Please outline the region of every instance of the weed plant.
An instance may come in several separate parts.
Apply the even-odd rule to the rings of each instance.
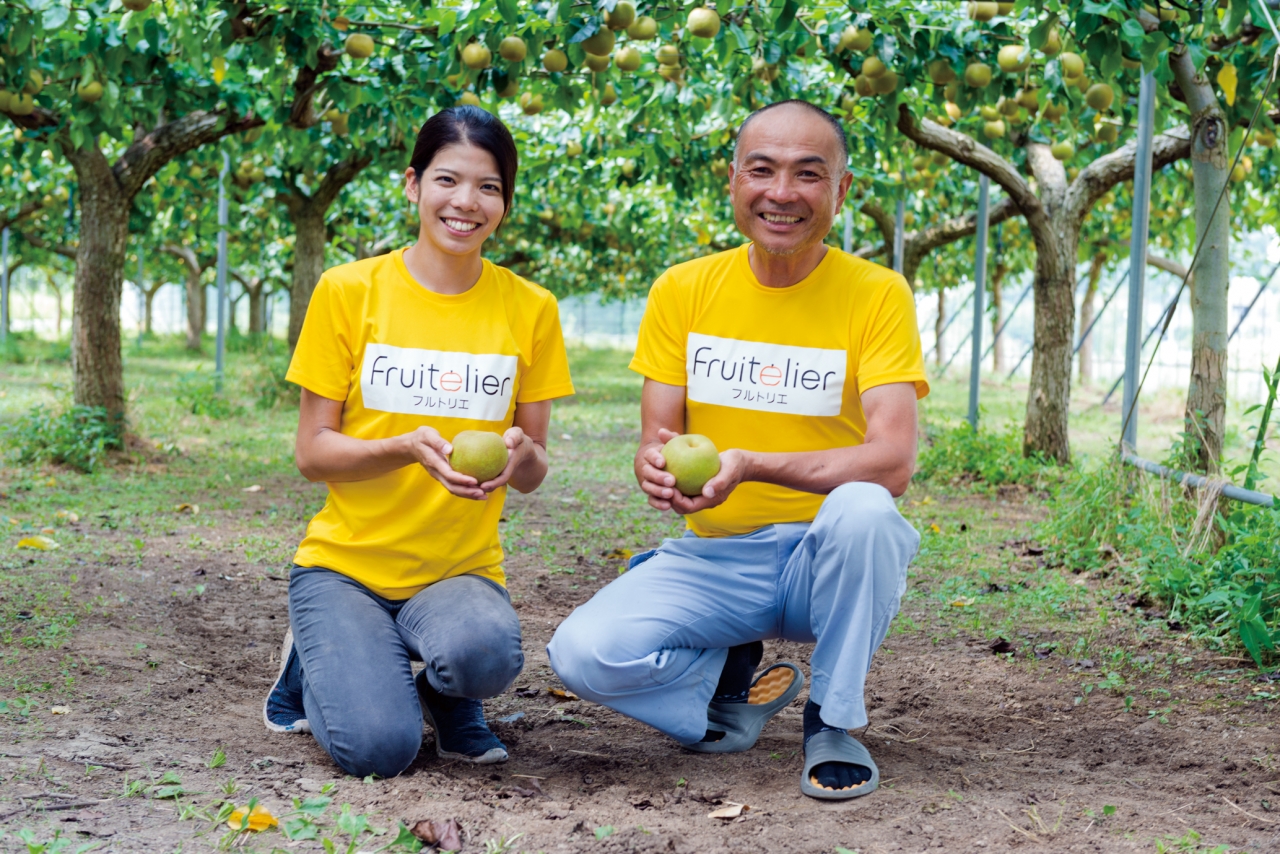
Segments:
[[[966,421],[958,425],[939,429],[926,427],[927,440],[918,457],[916,478],[938,484],[999,486],[1014,483],[1040,488],[1059,477],[1061,473],[1039,456],[1023,457],[1019,427],[1011,422],[1002,430],[973,429]]]
[[[216,377],[212,374],[197,370],[179,375],[177,383],[176,399],[183,408],[196,415],[206,415],[216,419],[236,417],[242,414],[243,409],[231,403],[217,388]]]
[[[1051,512],[1040,533],[1055,549],[1059,560],[1075,571],[1123,572],[1147,594],[1167,606],[1169,623],[1183,625],[1192,635],[1225,649],[1244,647],[1260,667],[1271,663],[1280,633],[1280,509],[1232,503],[1224,516],[1213,493],[1190,493],[1165,480],[1118,465],[1103,465],[1095,470],[1079,473],[1063,484],[1051,502]]]
[[[38,404],[28,412],[27,416],[4,428],[6,438],[18,463],[23,464],[37,464],[49,462],[67,465],[86,473],[92,473],[108,451],[122,448],[121,426],[110,418],[105,408],[97,407],[73,406],[61,412]]]

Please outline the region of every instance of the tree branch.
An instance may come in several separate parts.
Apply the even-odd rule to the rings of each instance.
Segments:
[[[311,198],[312,203],[326,210],[345,186],[351,182],[360,172],[372,162],[372,155],[353,152],[341,161],[329,168]]]
[[[1131,180],[1134,174],[1137,154],[1137,141],[1135,137],[1119,148],[1095,160],[1082,170],[1067,190],[1065,205],[1071,221],[1078,227],[1098,200],[1116,184]],[[1191,153],[1191,136],[1184,127],[1155,136],[1152,143],[1153,172],[1175,161],[1189,157]]]
[[[130,200],[155,173],[170,161],[196,148],[226,136],[264,125],[264,119],[251,115],[241,118],[234,118],[225,110],[213,111],[197,111],[161,125],[133,142],[112,168],[122,192]]]
[[[884,247],[892,246],[894,242],[895,226],[895,218],[874,202],[868,201],[863,203],[859,210],[874,221],[878,228],[884,241]]]
[[[977,212],[954,217],[924,229],[904,234],[903,275],[913,287],[916,272],[926,256],[935,249],[976,233],[978,222]],[[1019,214],[1019,209],[1012,199],[1005,197],[988,209],[988,224],[993,226]]]
[[[195,251],[189,247],[178,244],[164,244],[159,248],[163,252],[179,259],[187,269],[189,276],[198,278],[206,267],[201,263]]]
[[[76,259],[77,251],[76,247],[70,246],[63,244],[54,244],[47,241],[37,235],[24,232],[18,232],[22,239],[32,247],[52,252],[58,255],[72,260]]]
[[[34,199],[23,203],[13,215],[6,214],[0,214],[0,229],[8,228],[29,216],[39,210],[42,206],[40,200]]]
[[[1019,208],[1034,231],[1040,227],[1048,227],[1048,219],[1042,203],[1014,165],[968,135],[947,129],[927,118],[918,122],[906,104],[900,104],[898,130],[919,145],[932,150],[943,152],[953,159],[984,174],[1001,186]]]
[[[337,68],[342,53],[327,46],[321,46],[317,54],[317,67],[304,67],[299,70],[294,82],[294,102],[291,106],[288,126],[300,129],[305,129],[318,123],[320,119],[314,108],[315,96],[319,88],[319,79],[321,75]]]

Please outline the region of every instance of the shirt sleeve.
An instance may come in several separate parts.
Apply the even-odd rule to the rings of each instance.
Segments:
[[[345,401],[349,396],[353,365],[353,344],[350,333],[350,320],[341,291],[329,278],[322,276],[312,295],[294,353],[285,379],[330,400]]]
[[[558,310],[558,303],[554,296],[548,294],[537,317],[533,332],[533,346],[530,363],[522,376],[516,403],[529,403],[568,396],[574,393]]]
[[[902,277],[895,274],[892,281],[886,288],[880,305],[864,334],[857,374],[859,394],[880,385],[910,381],[915,387],[917,399],[923,399],[930,391],[925,371],[923,354],[916,318],[914,297],[910,288]]]
[[[651,288],[640,326],[635,354],[629,365],[630,369],[650,379],[670,385],[685,386],[687,382],[686,366],[688,327],[683,319],[676,282],[665,272]]]

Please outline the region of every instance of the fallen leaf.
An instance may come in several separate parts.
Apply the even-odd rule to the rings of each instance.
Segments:
[[[457,851],[462,848],[462,828],[457,819],[451,818],[443,821],[423,820],[414,823],[409,830],[414,836],[428,845],[433,845],[442,850]]]
[[[939,525],[935,523],[931,523],[929,527],[932,532],[940,534],[943,532],[942,531]]]
[[[37,535],[20,539],[17,544],[17,548],[23,548],[39,550],[51,550],[59,548],[59,544],[49,537],[42,535]]]
[[[548,693],[554,696],[570,700],[576,700],[581,699],[571,691],[554,688],[548,689]]]
[[[246,827],[244,823],[246,814],[246,808],[239,808],[232,812],[227,823],[228,827],[235,832],[244,829],[254,832],[258,832],[278,825],[277,819],[268,811],[260,805],[255,805],[252,811],[248,813],[248,822]]]
[[[257,484],[252,485],[241,490],[248,493],[255,493],[260,492],[264,489],[261,485]]]
[[[1012,654],[1016,652],[1016,647],[1009,641],[1002,637],[998,637],[987,646],[996,655]]]
[[[79,518],[78,514],[64,510],[60,510],[55,514],[57,518],[66,520],[68,522],[73,524],[78,522]]]
[[[561,433],[561,439],[565,441],[572,441],[572,435],[567,433]]]
[[[20,520],[16,518],[12,517],[8,517],[7,521],[11,525],[15,526],[20,524]]]
[[[920,504],[925,505],[933,503],[933,499],[932,496],[927,496],[919,502]]]
[[[53,487],[57,485],[56,478],[50,477],[46,482],[46,486]]]
[[[628,560],[633,556],[633,552],[631,550],[622,548],[615,548],[605,554],[606,559],[617,560]]]
[[[51,707],[50,712],[54,715],[65,715],[70,714],[72,710],[69,706],[61,705],[58,705]]]
[[[184,502],[174,506],[174,512],[181,513],[185,512],[195,516],[199,511],[198,505],[187,503]]]
[[[953,600],[949,603],[952,608],[962,608],[974,606],[975,600],[973,597],[967,597],[961,596]]]
[[[50,535],[56,533],[56,529],[49,527],[42,527],[40,533]]]
[[[1238,81],[1238,77],[1236,67],[1230,63],[1224,63],[1217,75],[1217,81],[1229,106],[1233,106],[1236,99],[1236,94]]]
[[[736,818],[751,808],[747,805],[729,802],[726,806],[708,813],[708,818],[720,819],[725,820]]]

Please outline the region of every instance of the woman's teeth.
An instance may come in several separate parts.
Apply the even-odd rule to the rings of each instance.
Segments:
[[[457,231],[468,232],[472,231],[478,228],[478,224],[454,219],[444,218],[444,223],[450,228]]]

